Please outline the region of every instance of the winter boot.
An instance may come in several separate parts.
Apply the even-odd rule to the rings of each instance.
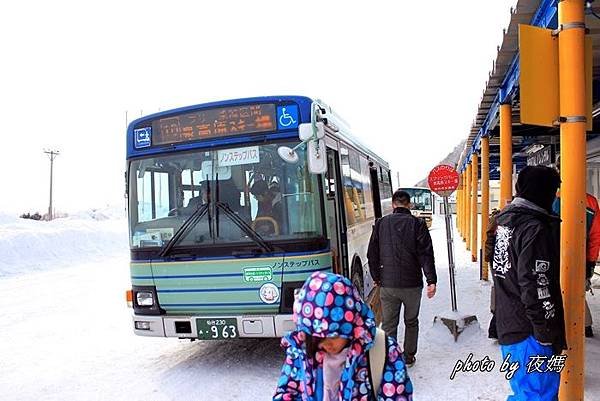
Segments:
[[[593,331],[592,326],[586,326],[585,329],[585,337],[590,338],[594,337],[594,335]]]

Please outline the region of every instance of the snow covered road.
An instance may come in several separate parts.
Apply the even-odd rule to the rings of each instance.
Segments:
[[[15,274],[0,279],[0,400],[178,400],[270,400],[283,356],[278,339],[217,342],[193,342],[170,339],[137,337],[132,332],[130,314],[124,299],[124,290],[129,287],[128,253],[117,249],[98,262],[58,265],[47,271]],[[461,244],[456,244],[458,301],[460,311],[476,314],[482,327],[469,327],[455,344],[447,329],[432,324],[433,316],[450,308],[445,241],[442,220],[436,220],[431,232],[435,244],[439,282],[438,294],[433,300],[423,299],[421,310],[418,362],[409,372],[414,382],[416,401],[471,400],[501,401],[506,399],[509,388],[498,368],[500,361],[498,346],[485,338],[489,317],[489,284],[479,282],[476,264],[471,264]],[[600,338],[587,340],[586,400],[600,401]],[[487,355],[496,362],[496,369],[489,373],[460,373],[450,382],[449,377],[457,359],[465,359],[471,351],[475,361]],[[590,297],[592,312],[600,322],[600,303],[597,297]],[[596,332],[600,333],[600,324],[596,323]]]
[[[123,291],[128,287],[128,258],[118,257],[103,261],[50,272],[32,274],[0,280],[0,308],[3,318],[0,322],[0,399],[21,400],[238,400],[267,400],[273,391],[282,356],[277,340],[246,340],[226,342],[196,342],[136,337],[131,330],[130,310],[126,308]]]

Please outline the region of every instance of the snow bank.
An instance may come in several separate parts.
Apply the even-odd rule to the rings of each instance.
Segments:
[[[14,215],[12,214],[1,212],[0,213],[0,225],[12,223],[19,221],[19,217],[15,214]]]
[[[104,208],[97,208],[84,210],[69,214],[68,219],[88,220],[95,220],[99,221],[108,220],[115,220],[126,219],[127,217],[125,206],[108,206]]]
[[[126,254],[128,250],[127,225],[126,215],[122,207],[108,207],[103,209],[92,209],[75,213],[65,218],[60,218],[49,222],[24,219],[4,213],[0,214],[0,277],[55,268],[59,266],[69,265],[120,254]]]

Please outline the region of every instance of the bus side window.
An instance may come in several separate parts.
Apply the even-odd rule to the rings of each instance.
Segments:
[[[352,200],[352,184],[350,172],[348,149],[344,147],[340,147],[340,152],[341,160],[342,178],[344,190],[344,209],[345,207],[347,225],[352,226],[356,223],[355,210],[355,206]]]
[[[360,165],[360,157],[356,151],[342,147],[340,148],[342,169],[344,186],[344,201],[348,226],[365,221],[365,200],[363,186],[363,180]]]
[[[380,173],[381,171],[380,179],[380,193],[381,199],[384,199],[391,198],[392,194],[391,185],[389,181],[389,171],[381,166]]]
[[[374,213],[373,198],[371,188],[370,179],[370,172],[368,162],[365,158],[361,156],[360,159],[360,170],[363,187],[364,202],[365,218],[369,219],[374,217]]]
[[[392,188],[390,182],[390,175],[388,170],[380,166],[379,173],[379,185],[380,197],[382,204],[382,212],[384,215],[392,212],[392,205],[391,201],[392,193]]]

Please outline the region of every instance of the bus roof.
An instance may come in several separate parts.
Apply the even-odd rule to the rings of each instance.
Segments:
[[[152,121],[193,111],[213,109],[223,107],[248,104],[265,104],[272,103],[279,104],[294,103],[298,105],[299,123],[308,123],[311,119],[311,110],[313,99],[303,96],[266,96],[260,97],[242,98],[211,102],[162,111],[138,118],[128,124],[127,133],[127,158],[162,153],[166,151],[194,149],[200,147],[214,147],[223,145],[248,142],[250,137],[265,139],[298,138],[298,129],[268,132],[261,135],[251,134],[232,137],[205,139],[200,146],[198,142],[192,143],[182,143],[165,147],[153,147],[138,149],[134,148],[134,129],[148,124]],[[350,133],[346,122],[334,113],[331,118],[340,129],[332,135],[356,148],[384,167],[389,168],[388,163],[379,156],[365,146]],[[324,105],[321,101],[316,100],[319,104]],[[330,112],[332,110],[325,105]]]

